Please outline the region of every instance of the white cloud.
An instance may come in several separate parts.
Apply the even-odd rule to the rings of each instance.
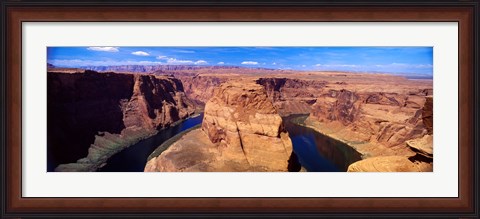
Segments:
[[[223,62],[219,62],[216,64],[221,65],[226,64]]]
[[[175,58],[167,58],[166,61],[167,59],[167,64],[178,65],[189,65],[194,64],[194,62],[190,60],[179,60]]]
[[[189,60],[182,60],[174,58],[170,58],[166,56],[157,56],[156,59],[163,60],[167,61],[166,62],[166,64],[175,65],[203,65],[208,64],[208,62],[204,60],[199,60],[195,61]]]
[[[258,62],[252,61],[244,61],[240,64],[247,65],[258,65]]]
[[[274,62],[273,61],[272,65],[276,65],[278,63]]]
[[[208,64],[208,62],[203,60],[199,60],[195,62],[194,63],[194,64],[199,65],[203,65]]]
[[[131,54],[139,56],[149,56],[150,54],[146,52],[142,51],[134,51],[136,52],[132,52]]]
[[[189,65],[194,64],[194,62],[190,60],[181,60],[174,58],[170,58],[166,56],[157,56],[156,59],[163,60],[167,61],[166,62],[166,64],[179,65]]]
[[[118,50],[119,47],[90,47],[86,48],[89,50],[96,51],[113,52],[119,52],[119,48]]]

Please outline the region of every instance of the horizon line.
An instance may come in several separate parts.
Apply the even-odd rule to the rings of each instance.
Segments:
[[[150,65],[146,64],[142,65],[143,64],[136,64],[114,65],[97,65],[79,66],[73,67],[75,66],[56,66],[47,62],[47,68],[49,64],[55,67],[53,68],[78,68],[87,70],[91,70],[98,71],[93,69],[87,69],[85,68],[98,67],[107,67],[130,66],[184,66],[200,68],[212,67],[229,68],[235,68],[256,69],[260,69],[276,71],[285,71],[308,72],[333,72],[354,73],[377,74],[385,74],[401,76],[416,76],[427,79],[433,79],[433,74],[425,73],[401,72],[396,72],[374,71],[366,71],[344,70],[333,70],[311,69],[303,69],[281,68],[274,68],[249,66],[227,65],[207,65],[209,64],[204,65],[186,64],[183,65],[179,64],[154,64]]]

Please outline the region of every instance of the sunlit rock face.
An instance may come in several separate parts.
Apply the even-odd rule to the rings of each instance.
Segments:
[[[262,86],[254,83],[236,82],[224,83],[214,92],[214,96],[207,103],[205,109],[204,120],[201,127],[213,143],[219,143],[228,148],[240,151],[244,154],[251,166],[255,168],[264,168],[267,170],[287,170],[288,160],[292,151],[292,147],[290,139],[282,124],[282,119],[278,114],[272,103],[267,97],[265,90]]]
[[[392,172],[433,171],[433,112],[433,98],[430,96],[425,97],[423,107],[414,116],[418,117],[415,124],[423,128],[421,134],[414,136],[407,136],[402,146],[407,148],[409,153],[400,154],[395,156],[389,156],[384,154],[380,156],[371,157],[364,160],[353,163],[348,168],[348,172]]]
[[[271,100],[281,116],[287,116],[293,114],[307,114],[311,112],[311,106],[317,101],[316,94],[325,87],[327,83],[321,80],[306,80],[286,78],[259,78],[256,82],[264,87],[270,100]]]
[[[289,161],[292,155],[292,144],[288,134],[284,129],[282,119],[278,114],[272,103],[267,97],[264,87],[250,81],[230,81],[224,83],[215,89],[213,96],[206,104],[201,130],[196,130],[187,134],[181,139],[173,144],[159,156],[149,161],[146,166],[145,171],[288,171]],[[184,158],[184,154],[189,154],[189,159]]]
[[[188,98],[193,101],[198,105],[202,106],[212,97],[214,89],[224,82],[228,80],[228,77],[224,77],[208,76],[196,75],[198,76],[179,76],[184,86],[185,92]]]

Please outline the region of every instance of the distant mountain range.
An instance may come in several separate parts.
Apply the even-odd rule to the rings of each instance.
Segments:
[[[276,71],[301,71],[299,70],[286,70],[265,68],[261,68],[234,66],[206,66],[184,65],[120,65],[116,66],[84,66],[78,67],[81,69],[98,71],[99,72],[130,72],[147,73],[166,74],[174,72],[183,71],[187,71],[191,72],[197,70],[207,71],[210,70],[222,70],[220,69],[233,70],[237,69],[239,70],[244,69],[250,71],[257,69],[257,70]],[[411,79],[432,79],[434,76],[427,74],[410,73],[394,72],[368,72],[352,71],[352,73],[360,73],[383,74],[388,74],[402,76]],[[57,66],[47,63],[47,68],[56,68]],[[328,71],[331,72],[337,72],[335,71]],[[338,71],[341,72],[346,72],[344,71]]]
[[[189,70],[208,69],[238,69],[242,67],[234,66],[203,66],[181,65],[121,65],[119,66],[86,66],[80,67],[88,70],[101,71],[125,72],[139,72],[146,73],[150,72],[169,71]]]

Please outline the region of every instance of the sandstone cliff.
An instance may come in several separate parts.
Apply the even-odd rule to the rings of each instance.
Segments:
[[[289,161],[293,163],[291,141],[283,126],[282,118],[278,114],[272,103],[268,98],[264,87],[249,81],[230,81],[220,85],[214,92],[213,97],[206,103],[204,117],[201,130],[195,130],[187,134],[157,157],[150,160],[145,167],[145,171],[289,171]]]
[[[126,147],[154,134],[159,130],[179,120],[187,117],[194,112],[194,105],[185,97],[182,84],[178,79],[158,76],[109,73],[99,73],[92,71],[86,71],[82,73],[60,73],[48,72],[47,97],[47,133],[49,157],[49,169],[59,171],[93,171],[100,167],[110,156]]]
[[[311,107],[316,101],[316,94],[326,86],[327,82],[323,81],[307,80],[283,78],[259,78],[256,82],[259,84],[264,86],[270,99],[279,112],[281,116],[287,116],[291,114],[307,114],[311,112]]]
[[[179,78],[182,82],[184,86],[187,97],[198,105],[203,107],[205,104],[213,95],[214,88],[218,87],[221,84],[228,80],[228,77],[205,76],[197,75],[192,77],[188,76],[179,76]]]
[[[351,164],[348,168],[349,172],[375,172],[379,171],[386,172],[424,171],[433,171],[433,99],[430,95],[425,98],[425,103],[423,107],[415,116],[421,115],[417,123],[418,127],[421,124],[424,129],[421,135],[407,138],[401,146],[406,147],[410,153],[401,154],[393,156],[385,154],[373,157]]]
[[[423,136],[428,132],[422,121],[422,107],[425,101],[425,95],[408,95],[396,93],[370,92],[358,92],[344,89],[338,90],[331,89],[321,95],[317,100],[313,107],[310,120],[321,122],[326,132],[336,132],[337,136],[346,140],[376,143],[388,147],[397,146],[403,144],[407,140]]]

